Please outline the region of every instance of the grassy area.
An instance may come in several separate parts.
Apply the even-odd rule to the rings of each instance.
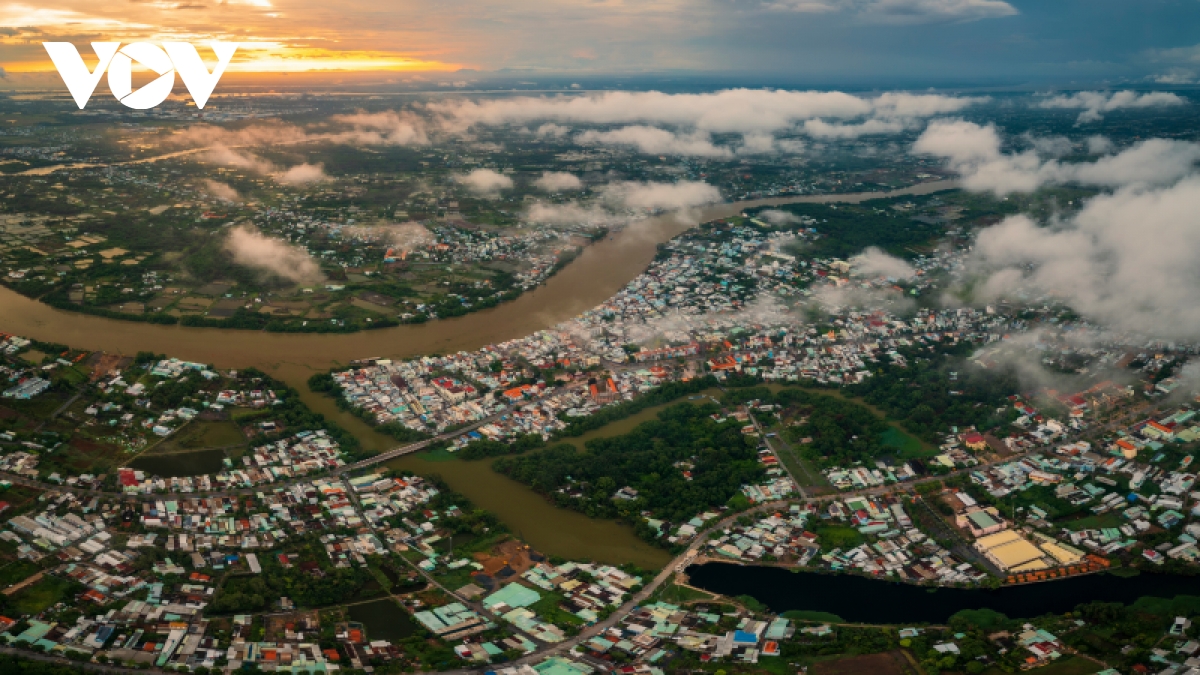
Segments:
[[[242,446],[246,445],[246,439],[237,425],[228,421],[193,421],[180,430],[170,438],[153,449],[154,453],[187,451],[211,448],[224,448],[232,446]]]
[[[73,593],[76,585],[72,582],[54,577],[47,576],[10,597],[10,606],[15,614],[35,615],[59,602],[68,599]]]
[[[923,442],[895,425],[891,425],[880,437],[880,441],[886,446],[895,449],[897,457],[905,459],[933,456],[938,453],[938,448]]]
[[[19,582],[40,571],[40,567],[35,563],[28,561],[16,561],[0,567],[0,588],[5,588]]]
[[[667,582],[661,586],[655,595],[658,600],[672,604],[680,604],[684,602],[706,600],[712,599],[714,595],[687,587],[677,585],[672,582]]]
[[[1164,598],[1149,596],[1142,596],[1130,606],[1132,610],[1162,617],[1189,616],[1200,612],[1200,597],[1191,595],[1180,595],[1173,598]]]
[[[455,452],[451,452],[445,447],[439,447],[431,450],[423,451],[419,455],[423,461],[432,462],[438,462],[455,461],[460,459]]]
[[[561,626],[576,625],[583,625],[583,620],[571,613],[559,608],[565,599],[557,593],[550,593],[539,591],[542,595],[541,599],[527,608],[534,612],[545,621]]]
[[[450,590],[454,591],[473,582],[472,575],[474,568],[468,566],[453,570],[443,566],[434,571],[435,579],[444,586]]]
[[[864,540],[862,534],[852,527],[842,526],[823,526],[817,528],[818,541],[824,550],[829,550],[834,548],[849,549],[854,548],[862,544]]]
[[[819,469],[811,462],[803,458],[799,450],[793,445],[785,443],[782,439],[772,439],[771,445],[776,451],[780,460],[791,475],[801,487],[824,488],[831,487]]]
[[[780,616],[797,621],[809,621],[831,623],[846,623],[843,618],[833,613],[807,610],[789,610]]]
[[[1075,520],[1060,522],[1062,526],[1074,531],[1094,529],[1118,528],[1126,522],[1121,516],[1116,513],[1111,512],[1102,514],[1088,516]]]

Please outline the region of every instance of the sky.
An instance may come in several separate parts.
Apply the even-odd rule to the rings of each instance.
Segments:
[[[823,86],[1061,85],[1192,84],[1200,75],[1200,0],[401,0],[393,2],[374,0],[96,0],[0,0],[0,67],[5,77],[53,70],[41,41],[71,41],[90,57],[89,41],[227,40],[242,43],[230,72],[278,72],[382,70],[437,74],[467,69],[470,76],[483,77],[490,72],[579,75],[655,73],[692,73]]]

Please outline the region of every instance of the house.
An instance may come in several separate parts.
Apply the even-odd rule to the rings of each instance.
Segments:
[[[987,510],[973,507],[956,516],[956,525],[961,528],[969,530],[974,537],[978,538],[998,532],[1006,528],[1006,523],[998,516],[998,512],[993,508]]]

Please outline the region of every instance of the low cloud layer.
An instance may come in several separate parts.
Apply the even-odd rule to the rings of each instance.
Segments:
[[[671,210],[692,208],[721,201],[720,191],[716,187],[700,181],[681,181],[674,183],[640,182],[620,182],[607,185],[600,190],[603,199],[610,204],[628,208],[650,210]]]
[[[275,178],[279,183],[296,186],[311,184],[328,180],[328,176],[324,172],[322,164],[314,164],[304,163],[289,168],[277,174]]]
[[[1194,339],[1200,336],[1200,305],[1194,301],[1200,291],[1200,274],[1195,263],[1200,257],[1200,228],[1195,227],[1195,215],[1200,207],[1200,177],[1192,176],[1166,188],[1129,187],[1090,199],[1074,217],[1042,226],[1025,216],[1012,216],[979,234],[969,269],[986,270],[975,286],[976,299],[986,301],[1023,292],[1053,295],[1087,317],[1114,328],[1169,339]]]
[[[510,189],[515,185],[512,178],[490,169],[479,168],[456,177],[456,181],[464,186],[477,195],[488,197],[495,197],[501,190]]]
[[[691,156],[727,159],[734,155],[730,148],[714,145],[709,134],[703,131],[696,131],[688,133],[677,133],[656,127],[637,125],[608,131],[586,131],[576,136],[576,142],[585,145],[608,145],[632,147],[644,154],[657,155]]]
[[[227,184],[209,179],[205,179],[203,185],[205,191],[211,196],[222,201],[231,202],[240,202],[241,198],[237,191]]]
[[[850,260],[854,270],[858,274],[869,278],[884,277],[902,280],[911,278],[916,275],[916,270],[907,262],[891,255],[879,248],[872,246]]]
[[[323,169],[323,165],[304,163],[285,168],[247,151],[217,144],[202,155],[206,161],[228,167],[238,168],[253,173],[270,177],[282,184],[298,186],[329,180]]]
[[[1020,12],[1005,0],[767,0],[764,4],[775,10],[814,14],[853,13],[863,20],[870,22],[894,24],[913,24],[943,22],[959,22],[1013,16]]]
[[[822,286],[812,296],[817,308],[831,314],[837,314],[849,309],[854,309],[870,311],[882,309],[898,315],[907,314],[915,309],[916,303],[912,298],[894,289],[883,289],[871,287],[847,286],[840,287]]]
[[[279,169],[271,162],[251,153],[226,146],[222,144],[217,144],[204,153],[205,160],[219,165],[241,169],[261,175],[271,175]]]
[[[583,205],[573,202],[564,204],[535,203],[529,207],[524,218],[530,222],[558,226],[609,227],[624,225],[632,219],[630,215],[623,213],[615,213],[597,205]]]
[[[325,279],[316,261],[302,248],[268,236],[249,226],[237,226],[230,230],[224,247],[232,256],[235,263],[267,272],[302,285],[312,285],[321,283]]]
[[[762,89],[729,89],[710,93],[670,94],[659,92],[607,92],[599,95],[500,99],[431,104],[431,109],[444,116],[443,123],[450,126],[479,124],[496,125],[542,120],[563,123],[616,124],[637,122],[689,127],[714,133],[741,133],[779,131],[790,128],[806,120],[820,118],[851,119],[869,116],[893,117],[924,117],[961,111],[983,99],[924,94],[890,93],[870,98],[839,92],[773,90]]]
[[[583,182],[576,175],[566,172],[553,172],[547,171],[533,184],[539,189],[550,193],[577,190],[583,189]]]
[[[430,141],[426,132],[424,120],[411,113],[391,111],[374,113],[361,112],[354,114],[333,116],[330,121],[351,126],[351,131],[339,132],[330,135],[330,140],[341,142],[366,145],[428,145]]]
[[[1114,188],[1131,185],[1162,185],[1171,183],[1190,173],[1200,158],[1200,144],[1174,140],[1152,139],[1140,142],[1119,153],[1102,157],[1093,162],[1068,163],[1042,157],[1036,149],[1021,152],[1003,153],[1001,136],[994,125],[983,126],[960,120],[942,120],[931,123],[914,144],[913,152],[945,158],[948,168],[960,174],[964,188],[975,191],[988,191],[1000,196],[1016,192],[1031,192],[1045,185],[1072,184]]]
[[[797,223],[801,222],[801,218],[795,214],[778,209],[768,209],[759,213],[758,217],[773,225],[779,226]]]
[[[717,188],[704,182],[692,181],[683,181],[676,183],[634,182],[621,182],[599,187],[597,203],[581,204],[577,202],[558,204],[537,203],[530,206],[525,215],[526,221],[554,225],[581,225],[589,227],[613,227],[627,224],[649,212],[656,211],[675,211],[685,213],[691,209],[708,204],[719,202],[722,198]]]
[[[1078,109],[1082,110],[1077,119],[1077,124],[1100,121],[1105,113],[1118,110],[1184,105],[1186,101],[1175,94],[1167,92],[1153,92],[1141,94],[1126,90],[1114,92],[1083,91],[1068,95],[1057,95],[1038,102],[1039,107],[1050,109]]]
[[[384,243],[392,248],[395,253],[406,254],[436,243],[436,237],[425,226],[418,222],[395,223],[383,221],[373,224],[361,224],[342,229],[343,236]]]

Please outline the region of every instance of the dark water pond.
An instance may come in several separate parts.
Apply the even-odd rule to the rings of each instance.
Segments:
[[[355,605],[348,608],[348,614],[351,621],[362,623],[365,627],[368,639],[373,640],[380,639],[392,641],[398,640],[411,636],[416,628],[416,623],[407,612],[398,606],[394,600],[386,598],[373,602]]]
[[[885,624],[923,623],[941,623],[960,610],[988,608],[1016,619],[1072,611],[1077,605],[1095,601],[1131,603],[1144,596],[1170,598],[1180,595],[1200,595],[1200,577],[1147,574],[1126,578],[1105,574],[1081,576],[1039,584],[1005,587],[996,590],[939,588],[932,592],[928,588],[856,576],[793,572],[783,568],[743,566],[723,563],[708,563],[687,569],[691,585],[730,597],[750,595],[774,611],[805,610],[833,613],[849,622]]]
[[[222,469],[225,453],[217,448],[192,452],[178,452],[158,455],[150,454],[138,457],[129,464],[130,468],[146,472],[151,475],[167,478],[192,476],[217,473]]]

